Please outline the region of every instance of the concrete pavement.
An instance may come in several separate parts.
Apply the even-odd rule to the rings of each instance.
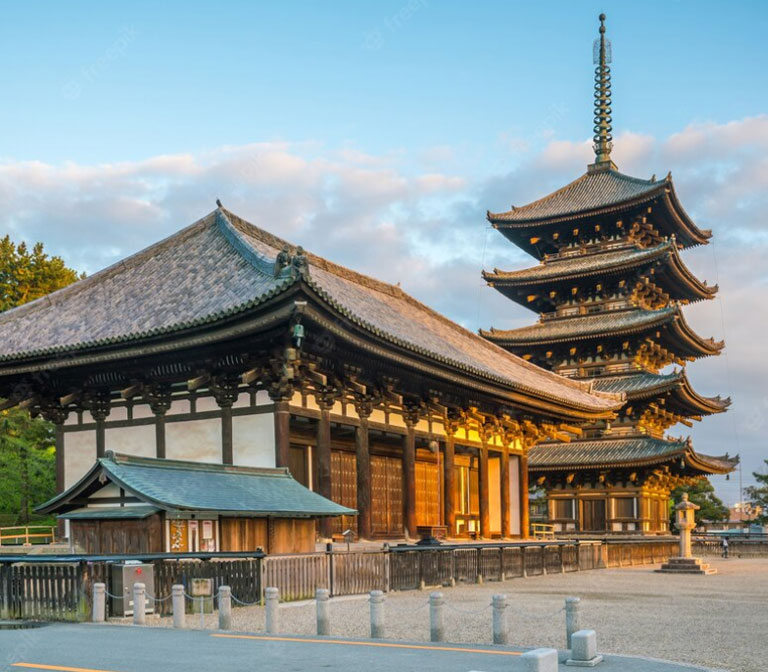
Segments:
[[[292,672],[303,670],[364,670],[368,672],[401,672],[439,669],[443,672],[513,672],[521,669],[520,648],[467,645],[416,643],[322,637],[270,636],[241,633],[162,629],[130,626],[101,626],[89,624],[53,624],[45,627],[26,630],[0,630],[0,671],[19,672],[23,670],[48,670],[64,672],[192,672],[196,671],[235,672],[261,670]],[[605,672],[689,672],[703,668],[630,657],[606,656],[606,662],[597,668]],[[561,664],[561,670],[574,670]],[[561,661],[568,657],[562,652]]]

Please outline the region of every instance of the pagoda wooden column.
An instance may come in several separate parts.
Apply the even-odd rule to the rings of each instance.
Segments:
[[[96,454],[97,458],[104,457],[106,453],[105,430],[105,420],[109,416],[111,409],[111,400],[109,391],[99,390],[99,391],[88,393],[84,404],[90,411],[92,417],[96,424]]]
[[[458,428],[458,423],[453,420],[446,420],[444,424],[446,436],[444,447],[443,479],[444,481],[443,503],[444,509],[444,523],[447,528],[448,536],[452,537],[456,534],[455,513],[455,492],[456,488],[455,469],[455,433]]]
[[[506,538],[510,536],[510,495],[509,462],[509,445],[505,444],[501,452],[500,475],[500,487],[501,519],[501,534],[502,538]]]
[[[489,491],[489,474],[487,438],[481,428],[482,444],[479,453],[479,506],[480,528],[480,536],[483,538],[490,538],[490,532]]]
[[[526,447],[520,456],[519,463],[520,467],[519,482],[520,521],[520,530],[522,539],[529,539],[529,490],[528,467],[528,457]]]
[[[413,538],[417,537],[416,512],[415,464],[415,427],[418,422],[419,416],[418,409],[405,409],[403,416],[406,427],[406,433],[403,439],[403,453],[402,462],[404,495],[403,499],[404,519],[403,517],[406,536]]]
[[[63,423],[57,423],[55,426],[55,439],[56,461],[56,486],[57,494],[63,492],[65,488],[65,447],[63,427]]]
[[[358,512],[358,539],[368,539],[371,535],[371,483],[369,437],[369,417],[372,409],[364,404],[356,404],[356,410],[360,421],[355,431],[356,459],[357,508]]]
[[[267,387],[269,396],[274,405],[273,415],[274,421],[275,453],[275,466],[280,467],[288,467],[290,451],[290,418],[289,403],[293,396],[294,388],[290,381],[284,378],[274,378]]]

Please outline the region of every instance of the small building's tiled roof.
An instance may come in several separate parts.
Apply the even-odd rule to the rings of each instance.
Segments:
[[[674,344],[672,351],[682,357],[697,357],[715,355],[724,347],[724,343],[698,336],[685,321],[681,310],[676,304],[659,310],[648,310],[637,307],[577,316],[567,316],[544,319],[532,325],[512,330],[500,330],[480,331],[482,336],[507,347],[537,346],[605,336],[617,336],[644,332],[656,327],[668,325],[669,338]]]
[[[286,242],[223,209],[218,210],[161,242],[79,282],[39,300],[0,315],[0,363],[82,351],[150,339],[212,323],[252,309],[285,290],[294,283],[304,281],[327,303],[370,333],[449,368],[482,377],[502,386],[592,413],[607,413],[621,405],[612,395],[591,394],[587,383],[567,380],[520,359],[426,307],[395,286],[372,279],[307,252],[308,272],[300,277],[284,272],[275,277],[274,261]]]
[[[529,222],[604,208],[610,206],[639,199],[644,199],[651,195],[662,192],[669,183],[669,179],[658,181],[630,177],[615,170],[589,171],[564,187],[532,203],[519,207],[513,207],[510,211],[502,213],[489,213],[489,219],[494,222]]]
[[[105,519],[144,519],[162,510],[154,506],[146,505],[129,505],[127,506],[102,506],[90,508],[79,508],[56,516],[63,519],[77,520]]]
[[[76,484],[37,509],[44,512],[66,511],[68,503],[96,480],[114,483],[149,506],[168,511],[203,511],[237,515],[292,517],[336,516],[354,514],[354,510],[339,505],[306,488],[293,478],[287,469],[255,468],[162,459],[143,458],[109,453],[107,457],[99,459],[95,466]]]
[[[666,463],[681,457],[686,463],[685,469],[691,472],[708,473],[729,473],[738,463],[738,458],[731,458],[727,456],[715,457],[694,452],[690,440],[672,440],[647,437],[629,437],[613,439],[578,440],[567,443],[554,443],[540,444],[531,449],[529,456],[529,468],[533,471],[548,471],[564,469],[586,469],[620,467],[638,467]]]

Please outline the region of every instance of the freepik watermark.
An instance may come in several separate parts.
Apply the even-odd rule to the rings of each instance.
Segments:
[[[404,27],[413,17],[417,13],[428,5],[428,0],[410,0],[391,15],[385,19],[381,25],[366,32],[363,41],[363,47],[368,50],[375,51],[381,49],[384,45],[386,35],[395,33]]]
[[[136,32],[133,26],[124,26],[119,30],[116,38],[103,53],[88,65],[82,67],[77,75],[65,83],[62,87],[62,95],[69,100],[75,100],[80,96],[85,88],[103,76],[112,64],[124,56],[130,45],[136,40]]]

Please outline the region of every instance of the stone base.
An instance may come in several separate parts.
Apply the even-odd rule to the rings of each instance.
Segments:
[[[667,563],[663,564],[660,569],[654,570],[657,572],[683,574],[702,574],[707,575],[716,574],[717,570],[711,567],[706,563],[702,563],[701,558],[679,558],[669,558]]]
[[[587,661],[569,659],[564,663],[568,666],[589,667],[593,667],[604,661],[603,660],[603,656],[599,654]]]

